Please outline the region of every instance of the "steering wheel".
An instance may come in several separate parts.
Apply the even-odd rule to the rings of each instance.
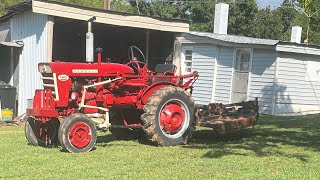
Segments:
[[[142,64],[146,64],[146,60],[144,55],[142,51],[136,46],[130,46],[128,49],[128,56],[129,60],[134,60]],[[139,61],[135,56],[134,54],[134,50],[138,51],[143,58],[143,61]]]

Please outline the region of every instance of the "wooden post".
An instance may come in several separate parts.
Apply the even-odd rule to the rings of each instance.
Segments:
[[[146,32],[146,58],[145,56],[146,60],[146,64],[148,68],[149,54],[149,46],[150,36],[150,32],[148,29]]]
[[[110,10],[111,5],[110,0],[104,0],[104,9],[109,10]]]
[[[47,57],[46,62],[52,62],[52,58],[53,42],[53,35],[54,21],[54,17],[52,16],[48,16],[47,31],[47,38],[48,36],[47,43]]]

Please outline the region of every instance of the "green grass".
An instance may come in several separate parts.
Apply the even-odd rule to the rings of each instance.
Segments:
[[[60,147],[56,148],[46,148],[29,146],[24,136],[23,127],[0,127],[0,178],[9,179],[134,179],[320,179],[320,114],[300,117],[279,117],[263,116],[254,130],[248,130],[231,134],[217,135],[211,129],[199,128],[194,134],[188,145],[177,147],[156,147],[140,143],[136,141],[115,141],[110,133],[100,133],[95,150],[88,153],[74,154],[63,152]]]

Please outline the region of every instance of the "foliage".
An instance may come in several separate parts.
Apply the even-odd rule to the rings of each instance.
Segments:
[[[314,19],[313,17],[318,15],[319,13],[320,4],[320,0],[294,0],[295,5],[300,7],[296,8],[301,12],[302,15],[304,15],[307,23],[306,24],[306,37],[305,42],[308,43],[309,41],[309,33],[312,33],[313,29],[310,29],[311,24],[312,24],[311,20]],[[318,17],[319,19],[319,16]]]
[[[284,25],[282,22],[281,16],[279,16],[279,13],[274,13],[269,9],[271,8],[267,8],[261,10],[256,14],[254,23],[253,34],[254,37],[266,39],[279,39],[281,34],[283,33]]]
[[[258,7],[256,1],[254,0],[243,0],[242,3],[237,4],[235,3],[230,5],[229,16],[228,33],[230,34],[248,36],[254,36],[254,30],[253,32],[254,27],[255,17],[258,11]]]
[[[202,31],[213,32],[214,13],[215,7],[213,1],[200,1],[198,2],[192,2],[185,5],[186,18],[189,20],[190,24],[190,30],[193,31]]]
[[[139,2],[139,7],[140,13],[144,15],[157,17],[174,19],[181,18],[183,17],[184,13],[184,6],[181,5],[183,4],[178,4],[174,5],[171,3],[166,2],[162,1],[154,1],[153,3],[149,3],[142,1]]]
[[[136,7],[132,5],[128,5],[127,3],[122,0],[113,0],[111,4],[111,9],[114,10],[115,10],[119,12],[134,13],[138,13]]]
[[[0,17],[6,14],[4,10],[3,9],[5,8],[19,3],[23,1],[21,0],[0,0]]]
[[[320,144],[319,140],[320,136],[319,130],[320,126],[319,115],[311,115],[295,117],[282,117],[262,116],[255,129],[251,131],[247,130],[235,133],[220,135],[215,134],[211,129],[200,128],[195,131],[190,143],[184,146],[172,147],[159,147],[143,144],[137,141],[116,141],[110,133],[99,133],[96,149],[88,153],[74,154],[63,152],[60,147],[48,148],[29,146],[24,136],[23,127],[0,127],[0,158],[1,162],[0,171],[0,179],[320,179],[320,156],[319,152]]]

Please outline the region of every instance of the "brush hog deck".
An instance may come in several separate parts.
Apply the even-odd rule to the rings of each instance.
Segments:
[[[258,119],[259,115],[258,108],[259,110],[257,98],[255,101],[241,102],[232,104],[224,105],[220,103],[212,103],[208,105],[196,105],[195,121],[197,126],[200,126],[212,128],[219,134],[224,133],[236,131],[243,129],[248,129],[253,128]]]

